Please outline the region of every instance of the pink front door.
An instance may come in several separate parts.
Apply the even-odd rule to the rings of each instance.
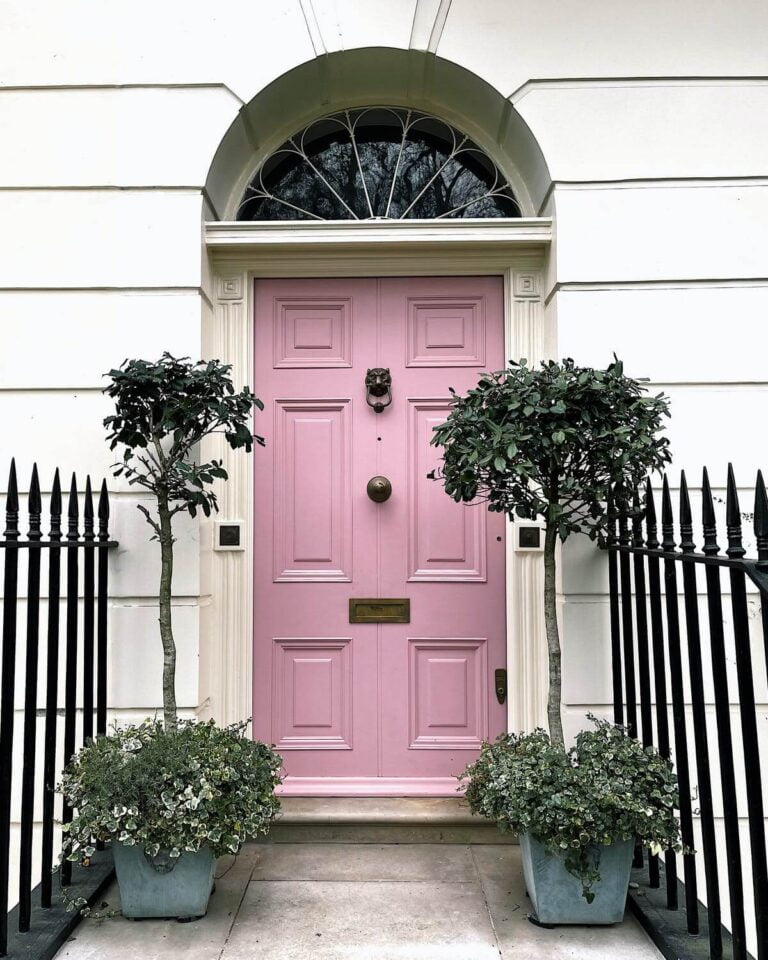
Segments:
[[[479,372],[503,367],[503,285],[500,277],[258,280],[255,291],[256,392],[266,404],[258,425],[268,444],[255,458],[255,541],[254,736],[275,744],[285,761],[285,792],[298,794],[425,795],[453,794],[456,776],[477,754],[480,744],[505,729],[506,706],[497,703],[493,671],[506,667],[504,520],[481,505],[457,506],[427,475],[439,458],[429,441],[433,427],[445,418],[451,387],[462,393],[476,383]],[[409,599],[410,623],[350,623],[350,599]],[[368,368],[390,368],[392,402],[379,414],[367,402],[365,379]],[[387,476],[393,491],[386,502],[374,502],[365,491],[370,477]]]

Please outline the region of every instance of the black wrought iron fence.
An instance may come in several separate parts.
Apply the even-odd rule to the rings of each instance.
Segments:
[[[725,503],[725,550],[718,543],[715,497],[705,468],[701,488],[701,548],[695,543],[693,511],[685,474],[681,474],[677,522],[668,479],[664,477],[661,495],[661,541],[651,481],[641,490],[615,492],[608,548],[614,718],[647,745],[655,745],[664,756],[673,755],[680,784],[680,819],[684,844],[694,849],[694,817],[699,816],[706,909],[699,900],[695,854],[665,853],[663,867],[655,855],[647,854],[647,896],[629,897],[657,942],[664,939],[663,925],[676,941],[673,956],[683,955],[684,942],[670,919],[679,908],[678,889],[684,902],[679,924],[689,937],[707,937],[708,951],[699,955],[744,960],[749,956],[744,881],[750,874],[756,927],[751,933],[759,960],[768,959],[768,870],[754,672],[768,652],[768,500],[762,475],[758,471],[752,520],[757,557],[747,557],[736,480],[729,465]],[[759,644],[751,640],[749,589],[760,599]],[[725,862],[718,862],[715,792],[721,795]],[[710,737],[705,689],[711,683],[716,737]],[[740,796],[747,807],[748,842],[743,844],[739,829]],[[665,891],[664,911],[651,909],[654,890]],[[727,899],[730,909],[730,930],[722,926],[722,905]],[[735,670],[736,690],[729,689],[729,662]],[[734,759],[738,737],[744,761],[737,764]],[[643,852],[639,850],[634,866],[643,868]],[[699,586],[707,604],[699,606]]]
[[[58,468],[54,475],[48,507],[48,536],[43,532],[43,503],[37,467],[33,466],[27,500],[27,532],[20,531],[20,506],[15,463],[11,461],[5,508],[5,529],[0,542],[0,558],[3,564],[2,626],[2,656],[0,676],[0,956],[12,955],[18,950],[45,955],[53,945],[50,917],[61,912],[61,904],[54,903],[52,869],[55,858],[54,786],[62,766],[84,740],[107,731],[107,643],[108,551],[118,544],[109,538],[109,498],[103,482],[95,509],[90,477],[86,477],[81,518],[78,484],[73,473],[65,513]],[[17,670],[23,674],[23,744],[19,762],[14,762],[14,723],[20,706],[15,700]],[[37,879],[32,874],[36,796],[42,801],[42,828],[39,835],[41,869]],[[11,818],[13,793],[20,794],[18,857],[11,857]],[[19,905],[9,912],[10,867],[17,858]],[[105,878],[105,869],[96,869],[90,877],[77,876],[77,896]],[[47,947],[30,952],[28,948],[37,941],[35,927],[46,926]],[[47,612],[41,625],[41,581],[47,582]],[[72,864],[62,866],[61,884],[73,884]],[[59,676],[64,671],[64,702],[59,704]],[[81,693],[82,723],[78,739],[78,689]],[[63,751],[57,749],[59,725],[63,718]],[[20,600],[27,606],[23,623],[18,622]],[[71,821],[72,811],[63,804],[63,823]],[[44,719],[42,744],[38,735],[38,718]],[[40,664],[41,638],[45,636],[44,663]],[[38,693],[44,693],[45,709],[38,709]],[[20,595],[20,568],[27,576]],[[16,653],[23,649],[23,663]]]

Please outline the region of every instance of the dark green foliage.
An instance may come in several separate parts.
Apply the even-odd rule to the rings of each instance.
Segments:
[[[216,360],[192,362],[187,358],[178,359],[165,352],[159,361],[129,360],[109,372],[111,382],[104,392],[115,401],[116,413],[104,419],[111,450],[120,445],[125,447],[122,463],[115,470],[116,475],[124,474],[130,483],[142,486],[154,493],[164,494],[171,506],[171,515],[185,509],[194,517],[200,508],[206,516],[217,509],[217,497],[207,486],[217,479],[226,480],[227,474],[219,460],[196,464],[191,456],[203,438],[213,433],[222,433],[230,447],[250,452],[254,442],[263,446],[263,439],[252,434],[248,421],[253,407],[263,409],[263,405],[247,387],[236,393],[230,377],[231,367]],[[145,509],[145,517],[159,535],[156,522]]]
[[[567,870],[580,879],[586,901],[593,901],[592,885],[600,879],[596,847],[620,840],[636,839],[660,852],[663,848],[681,850],[679,824],[674,814],[678,803],[677,780],[670,762],[611,723],[591,717],[597,728],[581,732],[567,754],[541,728],[527,735],[501,734],[493,744],[485,744],[477,761],[468,766],[461,779],[466,782],[466,798],[472,811],[496,821],[500,829],[531,833],[552,853],[564,855]]]
[[[207,516],[218,509],[216,495],[210,487],[214,481],[229,479],[221,460],[199,463],[194,459],[202,440],[214,433],[221,433],[231,448],[250,452],[254,442],[263,445],[263,438],[253,435],[248,422],[254,406],[263,409],[263,405],[247,387],[236,393],[230,377],[231,367],[216,360],[192,362],[187,358],[178,359],[165,352],[157,362],[130,360],[110,372],[111,382],[104,392],[115,401],[116,412],[104,420],[111,449],[124,445],[123,459],[114,469],[115,476],[125,475],[131,485],[138,485],[150,491],[156,499],[157,518],[142,504],[138,505],[160,544],[159,626],[163,648],[163,704],[165,724],[171,731],[176,725],[175,675],[176,651],[172,625],[173,517],[184,510],[194,518],[199,508]]]
[[[649,471],[657,470],[670,460],[667,439],[658,436],[669,413],[667,398],[662,394],[647,396],[641,383],[624,375],[622,361],[616,360],[603,370],[576,366],[570,358],[558,363],[550,360],[534,370],[524,359],[503,371],[481,376],[478,386],[461,397],[455,395],[449,419],[435,429],[432,443],[444,447],[441,475],[447,493],[457,501],[487,500],[489,510],[527,519],[540,518],[556,528],[560,540],[577,531],[596,537],[605,524],[607,499],[614,484],[636,486]]]
[[[281,804],[273,791],[280,782],[281,757],[264,744],[244,736],[246,722],[220,729],[210,722],[179,721],[176,731],[167,731],[160,722],[147,721],[139,725],[116,729],[112,734],[91,740],[66,767],[58,789],[76,810],[72,823],[65,826],[63,857],[76,861],[93,854],[95,840],[116,839],[125,844],[141,844],[151,856],[168,849],[172,858],[208,845],[216,856],[238,852],[245,840],[267,831]]]

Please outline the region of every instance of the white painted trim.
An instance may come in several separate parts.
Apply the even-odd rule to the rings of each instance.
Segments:
[[[303,245],[318,245],[405,244],[409,246],[426,243],[497,245],[501,243],[513,244],[528,243],[540,244],[550,242],[552,234],[552,221],[548,218],[521,218],[473,219],[468,218],[449,220],[320,221],[232,222],[219,221],[206,223],[205,238],[207,249],[217,251],[226,248],[236,248],[246,251],[265,246],[292,247]]]
[[[554,333],[546,328],[542,292],[551,221],[483,221],[378,223],[206,224],[209,276],[207,283],[212,309],[203,315],[203,352],[232,364],[235,385],[253,384],[253,279],[259,277],[463,275],[503,275],[506,357],[526,357],[533,363],[545,357]],[[200,666],[201,713],[226,724],[252,715],[253,559],[253,464],[251,458],[228,448],[218,436],[208,441],[202,456],[222,458],[231,480],[219,486],[220,520],[244,520],[244,552],[213,552],[213,523],[203,525],[202,583],[206,598],[201,611]],[[512,531],[507,532],[507,616],[508,728],[517,731],[546,723],[547,660],[543,616],[543,573],[540,553],[515,553]]]

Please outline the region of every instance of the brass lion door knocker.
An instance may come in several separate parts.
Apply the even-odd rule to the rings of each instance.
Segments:
[[[391,385],[392,380],[389,368],[369,368],[366,374],[365,383],[367,394],[367,404],[377,413],[382,412],[392,401]]]

